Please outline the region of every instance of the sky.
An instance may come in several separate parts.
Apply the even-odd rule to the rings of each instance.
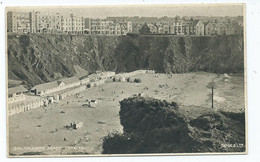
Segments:
[[[74,7],[76,6],[70,7],[47,7],[43,8],[35,7],[20,7],[15,9],[21,11],[33,11],[31,10],[37,11],[55,13],[69,14],[71,12],[78,16],[88,17],[95,18],[102,18],[116,16],[129,16],[152,17],[164,17],[162,16],[175,17],[176,15],[181,16],[243,16],[243,4],[232,4],[204,5],[174,5],[163,5],[132,5],[110,6],[80,6]],[[9,10],[15,10],[13,8],[9,8]]]

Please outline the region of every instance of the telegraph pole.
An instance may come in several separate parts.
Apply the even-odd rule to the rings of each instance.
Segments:
[[[214,95],[213,89],[213,85],[212,87],[212,110],[214,108],[213,103],[213,93]]]

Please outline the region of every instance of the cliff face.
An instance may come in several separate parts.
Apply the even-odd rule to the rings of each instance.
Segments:
[[[243,72],[244,67],[243,36],[237,36],[196,37],[194,36],[181,37],[175,36],[137,36],[133,37],[127,36],[107,36],[73,35],[8,35],[8,73],[9,79],[21,80],[29,86],[45,82],[54,80],[60,77],[68,77],[76,74],[75,65],[79,66],[87,71],[91,73],[97,70],[107,70],[119,72],[127,72],[139,69],[153,69],[158,72],[173,73],[178,73],[196,71],[205,71],[217,73],[230,73]]]

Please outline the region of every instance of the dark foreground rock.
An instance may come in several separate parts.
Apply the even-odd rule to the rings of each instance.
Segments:
[[[170,103],[151,98],[134,97],[121,101],[120,119],[121,123],[124,128],[124,134],[110,134],[104,138],[103,145],[103,154],[124,154],[147,153],[185,153],[208,152],[245,152],[245,113],[232,113],[212,111],[202,112],[200,116],[195,118],[184,116],[181,109],[174,102]]]

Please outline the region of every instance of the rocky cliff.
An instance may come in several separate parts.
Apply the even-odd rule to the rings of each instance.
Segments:
[[[243,37],[239,35],[229,36],[214,36],[210,37],[190,36],[113,36],[68,35],[45,35],[31,34],[29,35],[8,35],[8,78],[14,80],[22,80],[26,85],[31,86],[45,82],[54,80],[58,78],[72,76],[76,74],[75,66],[82,68],[90,73],[100,70],[107,70],[119,72],[127,72],[139,69],[153,69],[158,72],[169,73],[178,73],[196,71],[204,71],[218,73],[231,73],[243,72],[244,66]]]

